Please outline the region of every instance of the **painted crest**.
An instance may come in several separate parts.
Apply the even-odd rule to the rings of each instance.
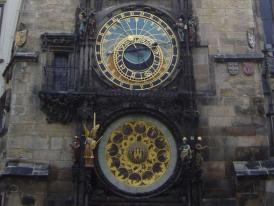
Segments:
[[[247,32],[247,40],[248,44],[251,49],[255,48],[256,44],[256,39],[254,29],[249,29]]]
[[[21,47],[26,43],[27,37],[27,30],[22,30],[17,32],[16,33],[16,39],[15,43],[17,47]]]
[[[227,64],[227,69],[229,74],[233,76],[237,75],[238,73],[239,75],[239,63],[235,62],[231,62]]]
[[[245,62],[244,64],[243,62],[243,71],[245,75],[249,76],[253,75],[255,70],[255,66],[254,63]]]
[[[28,31],[25,24],[21,23],[20,24],[16,33],[15,40],[15,44],[17,47],[21,47],[24,46],[25,42],[26,44],[27,39]]]

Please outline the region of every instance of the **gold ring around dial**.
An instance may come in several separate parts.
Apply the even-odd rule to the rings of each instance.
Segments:
[[[141,35],[131,35],[126,38],[122,39],[117,45],[114,50],[114,53],[113,58],[115,66],[118,72],[125,78],[129,81],[138,82],[142,82],[149,81],[156,78],[162,73],[164,72],[162,67],[163,63],[163,54],[161,49],[158,45],[154,47],[153,45],[156,41],[147,36]],[[138,71],[133,71],[124,64],[123,58],[126,48],[134,44],[141,44],[146,46],[151,49],[151,51],[155,59],[153,63],[150,67],[137,72]]]

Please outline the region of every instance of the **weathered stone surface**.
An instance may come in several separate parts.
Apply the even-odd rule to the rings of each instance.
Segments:
[[[209,127],[221,127],[232,126],[232,120],[234,119],[227,117],[209,117]]]
[[[274,179],[270,179],[266,181],[266,190],[265,188],[266,192],[270,193],[274,193]]]
[[[204,175],[208,178],[216,178],[218,179],[225,178],[225,162],[223,161],[208,161],[203,164],[203,169]]]
[[[54,166],[51,166],[49,179],[53,182],[60,181],[70,182],[72,178],[72,170],[71,170],[67,168],[61,169]]]
[[[49,192],[62,193],[71,193],[73,189],[73,185],[71,181],[53,181],[55,182],[51,182],[49,186]]]
[[[220,89],[220,96],[227,97],[235,97],[236,95],[234,89],[230,88],[223,88],[225,89]]]
[[[61,156],[62,152],[59,150],[34,150],[33,152],[33,156],[34,160],[39,161],[44,161],[57,160],[61,160]]]
[[[63,138],[61,137],[52,137],[50,140],[50,148],[53,150],[60,150],[64,147],[63,142]]]
[[[253,126],[244,126],[240,127],[236,126],[232,127],[208,127],[208,124],[201,124],[201,128],[199,128],[199,134],[203,136],[213,135],[216,136],[220,137],[221,136],[250,136],[261,135],[260,133],[259,135],[255,127]]]
[[[262,160],[267,158],[268,154],[268,147],[251,146],[249,147],[237,147],[235,153],[235,160],[241,161],[256,160]]]
[[[229,197],[233,197],[235,192],[233,186],[232,187],[233,182],[231,178],[215,178],[213,179],[205,179],[204,184],[207,189],[207,194],[205,194],[206,199],[207,198],[211,197],[220,198],[220,197],[224,198]]]
[[[257,62],[261,61],[260,50],[259,46],[250,52],[246,39],[246,30],[257,25],[254,19],[252,0],[198,0],[193,2],[194,15],[198,15],[200,40],[209,44],[193,49],[194,74],[196,81],[196,88],[198,92],[197,100],[200,116],[199,134],[205,138],[202,143],[209,146],[204,155],[206,161],[204,166],[205,194],[209,197],[216,197],[217,199],[204,201],[204,205],[236,205],[235,199],[223,198],[235,196],[232,175],[232,160],[260,160],[268,157],[268,140],[266,136],[264,104],[261,85],[261,72],[259,64],[255,63],[256,67],[254,74],[250,76],[244,75],[240,63],[238,76],[231,76],[227,71],[227,64],[222,62],[246,61],[252,59]],[[71,168],[72,164],[72,153],[70,145],[77,130],[74,123],[66,125],[56,124],[47,124],[46,117],[40,110],[40,104],[38,96],[41,86],[44,65],[51,63],[47,58],[48,54],[41,52],[40,41],[40,35],[46,32],[74,32],[75,22],[75,10],[79,3],[75,0],[68,0],[64,1],[58,0],[25,0],[21,10],[20,22],[25,24],[29,32],[27,42],[23,50],[35,52],[39,52],[39,63],[16,63],[13,69],[12,90],[12,99],[8,133],[7,137],[7,158],[18,158],[49,163],[53,169],[50,177],[48,191],[40,192],[58,196],[59,193],[72,194]],[[238,198],[243,200],[239,205],[262,205],[262,199],[247,200],[243,195]],[[169,9],[174,1],[145,0],[143,2],[160,4]],[[110,0],[104,1],[104,5],[116,5],[130,2],[125,0],[119,1]],[[272,183],[267,183],[266,189],[268,193],[267,201],[271,206]],[[10,205],[19,205],[20,198],[17,192],[11,199]],[[40,197],[35,196],[37,205],[43,205]],[[30,183],[29,187],[41,187],[36,183]],[[52,201],[57,204],[65,204],[65,201],[58,201]]]
[[[7,201],[4,203],[8,206],[22,205],[21,202],[21,198],[26,195],[33,197],[35,201],[35,205],[44,205],[44,203],[47,197],[47,184],[44,177],[44,180],[40,179],[26,178],[23,179],[19,177],[15,177],[12,179],[5,179],[3,182],[8,185],[12,187],[9,188],[13,191],[9,194],[9,198],[5,200]]]
[[[220,199],[216,198],[205,198],[207,199],[203,199],[203,206],[213,206],[211,205],[218,206],[238,206],[237,201],[235,198],[218,198]]]
[[[33,158],[33,151],[28,149],[13,149],[9,148],[7,151],[7,154],[6,154],[9,159],[21,159],[32,160]]]

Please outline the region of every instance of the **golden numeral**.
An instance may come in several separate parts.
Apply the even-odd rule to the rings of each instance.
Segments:
[[[148,71],[145,71],[144,73],[145,77],[148,77],[152,75],[152,72]]]

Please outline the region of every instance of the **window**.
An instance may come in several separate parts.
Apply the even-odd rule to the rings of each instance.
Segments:
[[[0,33],[1,35],[1,30],[3,17],[4,7],[4,5],[0,3]]]
[[[68,71],[69,73],[68,62],[69,58],[68,53],[55,53],[54,56],[53,66],[54,84],[55,89],[58,90],[63,91],[61,90],[66,90],[68,85]]]
[[[261,3],[261,16],[263,23],[265,38],[265,44],[271,44],[273,47],[274,45],[274,13],[273,9],[274,7],[273,3],[274,4],[273,0],[262,0]]]
[[[66,53],[55,53],[54,55],[54,59],[53,66],[58,67],[67,67],[68,65],[68,54]]]

